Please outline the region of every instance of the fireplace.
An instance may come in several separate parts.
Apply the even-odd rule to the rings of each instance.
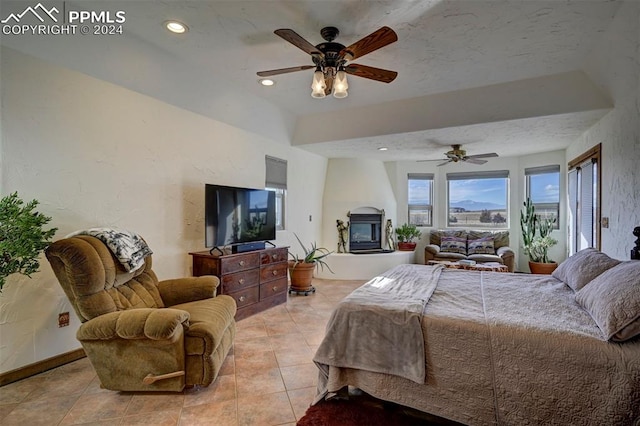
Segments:
[[[378,252],[382,251],[382,226],[383,214],[370,214],[350,213],[349,240],[349,251],[353,253],[372,252]]]

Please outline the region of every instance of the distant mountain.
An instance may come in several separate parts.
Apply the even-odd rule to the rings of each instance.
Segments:
[[[461,200],[463,201],[454,202],[450,203],[450,207],[462,208],[468,211],[496,210],[505,210],[506,206],[498,204],[489,202],[479,202],[471,200]]]

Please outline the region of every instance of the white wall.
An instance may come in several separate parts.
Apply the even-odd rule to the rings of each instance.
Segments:
[[[620,8],[611,25],[591,54],[586,66],[586,70],[591,79],[613,98],[615,108],[568,148],[566,152],[566,161],[570,161],[597,144],[602,143],[602,217],[609,217],[609,229],[602,229],[602,250],[615,258],[628,259],[635,238],[631,233],[634,227],[640,226],[640,24],[640,2],[625,2]]]
[[[203,220],[204,183],[254,187],[265,187],[265,154],[289,160],[287,228],[307,239],[316,239],[320,235],[322,219],[322,196],[327,159],[269,139],[167,104],[109,83],[32,58],[4,47],[1,53],[2,106],[1,195],[17,191],[24,200],[40,200],[39,211],[53,218],[51,225],[59,228],[56,240],[74,230],[98,226],[110,226],[133,230],[143,235],[154,252],[154,268],[160,279],[190,275],[191,260],[187,252],[204,249]],[[75,332],[79,324],[46,259],[42,256],[41,271],[31,279],[12,275],[0,296],[0,372],[9,371],[78,348]],[[65,311],[71,312],[71,327],[57,329],[57,315]],[[276,243],[287,246],[292,240],[290,232],[279,232]],[[306,220],[313,213],[314,222]]]

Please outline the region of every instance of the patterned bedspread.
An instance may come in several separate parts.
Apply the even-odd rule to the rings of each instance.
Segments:
[[[376,397],[395,402],[469,425],[574,424],[640,425],[640,341],[613,343],[605,341],[593,319],[574,301],[574,292],[561,282],[550,276],[488,272],[474,272],[446,269],[441,274],[437,287],[424,309],[421,324],[423,330],[426,373],[425,384],[420,384],[402,377],[356,368],[344,368],[329,364],[320,365],[317,400],[348,385],[356,386]]]

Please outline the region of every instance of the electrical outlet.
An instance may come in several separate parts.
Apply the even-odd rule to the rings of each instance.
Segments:
[[[70,316],[69,312],[63,312],[65,313],[60,313],[58,317],[58,326],[59,328],[69,326],[70,320]]]
[[[607,217],[602,217],[601,222],[602,229],[603,228],[609,228],[609,218]]]

